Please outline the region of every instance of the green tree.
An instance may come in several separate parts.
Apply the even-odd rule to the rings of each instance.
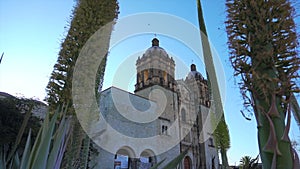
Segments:
[[[221,120],[220,121],[217,125],[216,123],[215,126],[214,136],[217,147],[220,151],[221,152],[222,166],[224,168],[228,168],[227,150],[230,148],[230,140],[229,131],[225,120],[223,108],[221,98],[219,87],[213,60],[212,55],[205,24],[203,16],[202,8],[200,0],[197,0],[198,17],[199,23],[201,40],[202,44],[204,60],[205,66],[206,64],[206,69],[208,80],[208,86],[212,96],[213,104],[211,105],[215,106],[216,116],[211,118],[218,120],[217,121]]]
[[[227,154],[227,150],[230,148],[230,144],[229,131],[226,123],[224,119],[220,119],[222,120],[218,123],[214,132],[214,137],[216,148],[220,151],[221,155],[222,165],[223,168],[229,167],[228,162]]]
[[[230,57],[231,63],[235,71],[235,76],[239,76],[241,80],[240,85],[241,93],[244,98],[244,103],[247,108],[252,108],[256,117],[258,132],[259,149],[264,168],[276,169],[290,169],[299,167],[299,161],[296,161],[296,154],[292,149],[288,135],[290,127],[291,115],[291,111],[295,102],[290,102],[294,92],[299,91],[296,82],[300,61],[297,55],[296,48],[298,43],[294,19],[295,15],[295,11],[289,0],[279,0],[275,1],[267,0],[226,0],[227,14],[226,28],[228,36],[228,43],[230,50]]]
[[[57,106],[65,104],[69,105],[67,114],[73,116],[71,124],[71,134],[66,153],[64,157],[64,162],[63,166],[67,168],[87,168],[88,154],[90,143],[89,137],[84,132],[78,120],[75,115],[72,98],[72,84],[73,72],[77,59],[82,48],[92,35],[103,26],[116,20],[118,15],[118,4],[116,0],[77,0],[71,16],[71,20],[68,32],[65,38],[61,44],[61,48],[59,52],[57,62],[55,65],[48,84],[46,88],[47,95],[46,100],[48,103],[51,110],[54,110]],[[101,85],[103,78],[106,62],[105,58],[103,63],[99,66],[97,74],[98,78],[95,83],[97,87]],[[98,87],[94,92],[98,93]],[[110,35],[112,30],[108,34]]]
[[[254,159],[253,159],[249,156],[245,156],[241,158],[240,163],[240,169],[258,169],[258,157],[260,156],[258,156]]]
[[[33,103],[34,105],[34,101],[27,99],[7,98],[5,99],[0,99],[0,147],[6,146],[9,150],[13,147],[14,144],[20,129],[25,116],[24,112],[28,111],[29,105],[29,104]],[[17,147],[23,149],[25,146],[27,136],[30,128],[31,128],[33,137],[35,138],[38,132],[40,125],[40,119],[31,115],[29,118],[21,140],[20,141],[20,145]]]

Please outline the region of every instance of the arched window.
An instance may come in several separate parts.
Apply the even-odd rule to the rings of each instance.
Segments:
[[[141,153],[140,158],[140,167],[149,168],[153,166],[156,162],[156,160],[155,155],[153,151],[149,149],[145,150]]]
[[[167,135],[168,133],[167,134],[168,126],[164,125],[163,124],[161,130],[162,128],[162,134],[163,134]]]
[[[186,122],[186,112],[184,108],[182,108],[181,111],[181,120],[185,122]]]
[[[167,72],[163,71],[163,77],[165,82],[167,82]]]
[[[144,82],[146,82],[147,81],[149,77],[148,70],[144,70]]]
[[[123,147],[117,151],[115,155],[114,164],[114,168],[120,168],[129,169],[130,168],[130,164],[131,158],[135,157],[135,155],[133,151],[130,147]]]
[[[119,153],[115,154],[114,167],[115,168],[123,168],[127,169],[129,168],[129,164],[130,160],[128,155],[118,154]]]

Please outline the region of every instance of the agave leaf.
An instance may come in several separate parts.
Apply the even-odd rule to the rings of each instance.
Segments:
[[[270,128],[270,130],[268,140],[263,149],[263,151],[270,153],[272,153],[276,154],[281,155],[281,151],[280,153],[278,146],[278,141],[276,137],[276,134],[274,124],[272,120],[271,119],[267,113],[266,116],[269,122]],[[273,157],[273,161],[277,162],[276,161],[276,159],[275,161]]]
[[[14,154],[14,158],[10,161],[10,165],[9,165],[8,169],[19,169],[20,163],[19,154],[17,152]]]
[[[28,169],[26,168],[31,168],[31,166],[35,158],[37,151],[38,148],[42,139],[41,135],[42,136],[41,132],[42,134],[42,125],[38,133],[33,146],[31,150],[29,158],[27,162],[27,164],[25,168]],[[44,121],[48,119],[46,117],[45,120]],[[45,116],[47,117],[48,115]]]
[[[62,149],[62,147],[64,147],[66,138],[69,128],[69,122],[68,118],[67,121],[64,116],[61,121],[59,127],[56,133],[57,133],[55,138],[54,136],[54,140],[52,149],[50,153],[47,165],[47,169],[51,169],[55,168],[57,162],[58,162]]]
[[[157,169],[166,159],[167,158],[164,159],[150,168],[151,169]]]
[[[5,169],[12,169],[13,161],[12,159],[9,164],[8,168]],[[6,167],[6,166],[5,165],[5,167]]]
[[[60,148],[60,153],[59,151],[58,159],[55,165],[55,169],[59,169],[61,165],[64,154],[64,153],[66,149],[67,144],[70,137],[70,129],[67,134],[67,137],[65,141],[64,142],[63,147]]]
[[[43,125],[42,130],[42,138],[41,142],[38,147],[37,152],[37,156],[33,160],[32,169],[41,169],[46,168],[48,157],[51,141],[52,136],[55,125],[56,119],[57,121],[58,112],[56,112],[49,123],[48,119]]]
[[[173,169],[177,167],[181,162],[183,158],[184,158],[188,151],[188,147],[187,149],[176,157],[171,161],[164,167],[162,168],[165,169]],[[164,159],[158,163],[149,169],[156,169],[167,159]]]
[[[9,162],[15,153],[15,151],[16,151],[19,144],[21,140],[26,127],[29,119],[31,117],[31,113],[33,108],[33,105],[30,105],[30,107],[28,111],[26,113],[24,119],[20,128],[18,132],[17,138],[15,143],[13,147],[8,156],[7,161],[8,162]]]
[[[163,169],[175,169],[181,162],[183,158],[184,158],[188,151],[188,147],[186,150],[179,155],[166,165]]]
[[[46,114],[45,120],[44,120],[42,128],[43,128],[42,131],[42,138],[45,138],[46,136],[46,134],[49,128],[50,115],[48,112],[49,115],[47,116]]]
[[[1,146],[0,149],[0,168],[5,168],[6,166],[6,158],[5,157],[6,153],[4,149],[4,146]]]
[[[47,169],[48,168],[52,169],[54,167],[59,151],[61,144],[61,142],[63,139],[65,131],[65,117],[63,117],[57,130],[55,134],[54,135],[53,141],[54,139],[54,141],[52,149],[50,153],[47,165]]]
[[[61,145],[59,153],[57,159],[57,160],[54,167],[55,169],[59,169],[62,162],[63,157],[68,141],[70,137],[70,119],[67,119],[67,130],[66,137],[64,137],[62,146]]]
[[[0,168],[15,169],[45,169],[47,165],[48,169],[59,168],[62,160],[64,149],[65,151],[67,141],[69,137],[70,120],[63,117],[61,122],[54,136],[53,135],[54,130],[57,119],[59,113],[58,108],[49,123],[49,119],[50,113],[47,113],[45,120],[39,131],[33,146],[31,150],[31,128],[29,131],[24,151],[22,156],[21,163],[19,157],[18,152],[10,153],[14,158],[8,161],[6,159],[6,153],[4,147],[0,147]],[[50,147],[52,149],[49,156]],[[18,142],[16,140],[16,145]]]
[[[19,169],[20,167],[20,163],[19,154],[17,153],[15,153],[14,158],[12,164],[12,169]]]
[[[21,163],[20,165],[20,169],[26,169],[27,164],[28,164],[30,153],[31,136],[31,130],[30,128],[29,133],[27,137],[27,139],[24,151],[22,157]]]

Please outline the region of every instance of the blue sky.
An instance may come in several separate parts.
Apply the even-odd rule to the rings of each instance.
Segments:
[[[22,95],[26,97],[34,97],[42,100],[45,96],[45,89],[57,58],[60,47],[60,43],[66,33],[66,29],[74,2],[71,0],[54,0],[50,1],[40,0],[21,1],[13,0],[6,1],[0,0],[0,54],[5,53],[0,68],[0,90],[15,95]],[[202,0],[203,10],[209,37],[218,55],[224,69],[226,85],[222,86],[226,91],[226,95],[224,107],[225,111],[225,117],[229,127],[231,142],[231,147],[228,152],[229,164],[238,164],[241,157],[247,155],[255,157],[258,153],[256,126],[254,116],[252,121],[246,121],[239,112],[243,109],[241,96],[229,62],[229,58],[226,34],[224,24],[226,14],[224,0],[218,0],[212,1],[206,0]],[[197,16],[196,1],[164,0],[120,0],[120,19],[134,14],[148,12],[157,12],[175,15],[198,27]],[[133,36],[121,42],[112,48],[108,61],[104,88],[110,87],[112,79],[108,78],[114,76],[116,64],[119,65],[123,63],[124,59],[137,53],[140,54],[150,46],[150,41],[154,37],[154,33],[148,33],[148,34]],[[168,53],[182,59],[183,63],[187,65],[191,64],[192,62],[197,64],[199,71],[205,75],[203,64],[192,51],[181,42],[180,41],[157,33],[161,46],[166,49]],[[290,137],[295,140],[300,138],[299,129],[293,121]],[[134,82],[127,85],[132,86]],[[131,67],[134,69],[134,62]],[[133,90],[129,87],[126,90]]]

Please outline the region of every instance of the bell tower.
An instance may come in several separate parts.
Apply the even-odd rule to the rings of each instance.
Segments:
[[[203,106],[210,107],[210,99],[208,85],[208,81],[202,76],[200,72],[197,71],[196,66],[195,64],[191,64],[191,70],[188,74],[185,80],[185,83],[189,85],[190,89],[192,89],[194,94],[197,96],[197,100],[196,102]]]
[[[164,49],[159,46],[159,41],[156,37],[152,41],[152,46],[146,50],[142,57],[137,58],[136,64],[137,74],[135,88],[135,94],[154,101],[157,103],[156,113],[160,114],[158,123],[163,129],[156,131],[161,134],[167,131],[167,128],[171,126],[169,125],[176,120],[178,109],[176,105],[178,105],[177,96],[177,84],[175,80],[175,62],[172,57],[170,57]]]
[[[164,88],[172,91],[176,91],[176,82],[174,78],[175,76],[175,63],[172,57],[169,57],[169,56],[165,50],[159,46],[159,41],[156,37],[152,41],[152,46],[146,50],[142,57],[139,57],[136,62],[137,76],[135,87],[135,93],[138,93],[137,94],[142,90],[155,85],[158,85]]]

